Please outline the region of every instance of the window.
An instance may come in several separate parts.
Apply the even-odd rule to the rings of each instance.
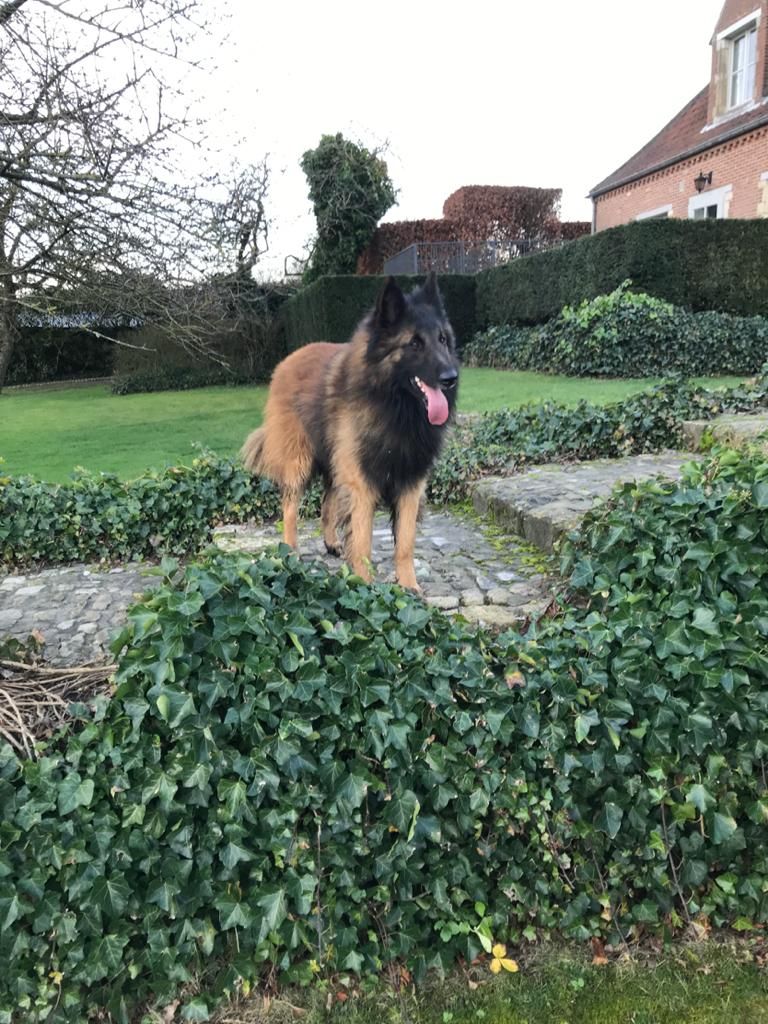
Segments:
[[[732,185],[727,185],[720,188],[712,189],[690,197],[688,207],[688,218],[693,219],[714,219],[727,217],[733,190]]]
[[[728,85],[728,109],[738,107],[748,102],[754,98],[754,90],[757,61],[757,27],[753,25],[746,30],[730,40],[730,69]]]
[[[643,212],[637,215],[635,219],[637,220],[662,219],[666,219],[672,215],[672,204],[667,204],[667,205]]]
[[[695,207],[692,214],[692,219],[716,219],[718,216],[718,204],[713,204],[711,205]]]

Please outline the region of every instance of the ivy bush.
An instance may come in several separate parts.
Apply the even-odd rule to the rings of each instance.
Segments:
[[[94,474],[80,470],[65,484],[49,484],[30,477],[0,477],[0,563],[10,566],[76,561],[131,560],[165,553],[193,553],[208,539],[211,527],[223,521],[232,522],[277,517],[280,506],[277,492],[267,481],[255,479],[232,460],[205,454],[192,460],[191,465],[152,471],[131,481],[123,481],[113,474]]]
[[[682,446],[682,422],[687,419],[710,419],[724,412],[748,412],[768,406],[768,377],[761,375],[751,382],[728,389],[712,391],[673,378],[647,391],[608,405],[595,405],[582,400],[574,408],[548,402],[485,414],[467,433],[449,444],[430,478],[428,494],[431,500],[441,503],[467,499],[472,481],[484,475],[536,463],[627,456]]]
[[[0,565],[17,567],[78,561],[123,561],[171,553],[191,556],[209,539],[211,527],[223,522],[264,521],[276,518],[281,508],[276,489],[266,480],[254,480],[237,462],[206,453],[186,465],[149,473],[128,482],[109,474],[78,472],[66,484],[48,484],[29,477],[0,477]],[[723,412],[750,411],[768,405],[768,378],[760,376],[750,384],[714,392],[675,380],[607,407],[581,402],[574,408],[546,403],[487,414],[449,442],[429,481],[429,499],[442,504],[467,499],[473,481],[481,476],[530,463],[629,455],[681,445],[681,422],[687,418],[709,419]],[[312,487],[305,498],[304,515],[318,514],[320,489]]]
[[[640,377],[679,373],[691,376],[756,372],[768,356],[768,318],[762,316],[742,317],[711,311],[694,314],[661,299],[630,291],[630,281],[626,281],[612,292],[574,306],[565,306],[559,316],[538,328],[498,326],[476,336],[465,350],[465,358],[473,365],[485,365],[506,368],[542,370],[578,376]]]
[[[682,483],[629,486],[590,519],[563,557],[579,602],[525,637],[510,632],[491,640],[390,586],[374,587],[302,562],[285,548],[257,559],[217,553],[179,573],[167,563],[165,584],[132,611],[114,650],[122,651],[114,700],[35,762],[20,762],[6,745],[0,755],[0,1021],[81,1022],[100,1005],[124,1022],[141,1000],[169,1001],[191,978],[206,974],[205,994],[187,998],[185,1020],[205,1020],[212,1000],[277,968],[286,980],[307,981],[317,972],[378,971],[389,961],[406,962],[416,975],[480,954],[491,941],[521,942],[556,932],[581,941],[596,935],[615,943],[675,930],[695,918],[747,930],[768,922],[768,800],[764,773],[768,744],[768,539],[763,527],[768,501],[768,462],[726,451],[706,467],[690,466]]]

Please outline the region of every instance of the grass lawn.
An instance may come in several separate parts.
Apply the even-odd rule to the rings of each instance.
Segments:
[[[260,423],[267,387],[238,388],[212,387],[193,391],[113,396],[104,385],[9,391],[0,394],[0,455],[4,460],[3,470],[13,475],[29,473],[51,481],[65,481],[75,466],[132,477],[149,468],[191,459],[196,442],[222,454],[235,454],[247,433]],[[581,397],[600,404],[615,401],[650,385],[653,381],[580,379],[533,373],[482,369],[463,370],[459,406],[463,411],[486,411],[548,399],[574,405]],[[712,379],[712,387],[736,382],[736,378]]]
[[[734,953],[681,946],[655,966],[636,964],[596,967],[566,956],[550,954],[542,964],[522,965],[520,973],[485,981],[472,991],[466,979],[455,976],[417,992],[399,995],[389,990],[346,999],[342,1005],[335,997],[341,986],[331,990],[333,1010],[327,1012],[325,998],[307,1004],[301,993],[277,998],[270,1013],[264,1013],[259,999],[254,1006],[229,1007],[213,1017],[213,1021],[230,1024],[281,1024],[292,1019],[291,1006],[302,1005],[309,1011],[301,1018],[305,1024],[419,1024],[724,1024],[766,1024],[768,1020],[768,974]]]

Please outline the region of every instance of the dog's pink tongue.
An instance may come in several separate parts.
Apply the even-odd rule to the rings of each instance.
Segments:
[[[428,409],[428,418],[431,425],[441,425],[445,423],[449,415],[449,409],[447,400],[442,390],[430,387],[422,382],[421,386],[427,399]]]

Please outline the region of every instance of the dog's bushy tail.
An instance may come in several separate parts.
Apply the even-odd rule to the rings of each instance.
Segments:
[[[262,466],[262,462],[263,450],[266,436],[264,427],[260,427],[250,433],[246,439],[241,449],[240,454],[246,469],[255,475],[263,475]]]

